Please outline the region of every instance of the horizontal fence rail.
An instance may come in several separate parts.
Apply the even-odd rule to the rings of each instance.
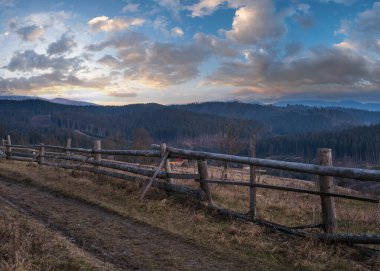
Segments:
[[[267,168],[313,174],[317,175],[338,177],[370,181],[380,182],[380,170],[374,170],[351,168],[328,166],[323,166],[311,164],[290,162],[266,159],[254,158],[230,155],[197,151],[187,150],[170,147],[167,147],[168,151],[172,154],[181,156],[182,157],[197,159],[209,159],[227,162],[231,162],[255,166]],[[155,149],[159,148],[159,145],[151,145]]]
[[[150,186],[181,194],[195,198],[210,210],[224,216],[248,221],[290,234],[303,237],[308,235],[299,229],[320,228],[326,233],[313,234],[314,239],[334,242],[357,243],[369,243],[376,244],[380,243],[380,235],[348,235],[336,234],[336,218],[334,198],[338,198],[375,203],[380,203],[378,198],[344,194],[334,192],[332,177],[338,177],[369,181],[380,182],[380,170],[373,170],[332,166],[331,149],[319,149],[319,165],[257,158],[255,153],[256,136],[251,137],[251,157],[247,157],[182,149],[166,146],[166,144],[152,145],[152,150],[112,150],[102,149],[100,140],[95,140],[93,149],[77,148],[71,147],[71,139],[67,140],[66,147],[40,144],[34,145],[12,145],[9,135],[7,140],[3,140],[0,150],[0,158],[26,162],[37,162],[42,165],[58,167],[75,171],[84,171],[142,184],[144,188],[141,197],[143,199]],[[256,218],[256,188],[286,191],[321,196],[322,218],[322,223],[298,226],[292,228]],[[257,183],[259,171],[258,167],[314,174],[319,176],[320,191],[286,186]],[[212,188],[209,184],[220,185],[230,185],[241,186],[249,188],[249,201],[250,211],[248,215],[221,208],[214,205],[212,197]],[[207,160],[212,160],[249,165],[249,182],[226,180],[215,180],[209,178]],[[198,173],[180,173],[172,172],[170,159],[183,158],[189,160],[193,160],[197,162]],[[102,159],[102,155],[110,155],[147,158],[155,158],[146,160],[155,163],[160,160],[158,167],[147,165],[140,166],[136,163],[130,163],[108,159]],[[175,184],[175,179],[190,180],[198,184],[199,188]]]

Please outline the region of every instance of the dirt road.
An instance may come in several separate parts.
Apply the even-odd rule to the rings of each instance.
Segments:
[[[77,246],[99,259],[123,270],[243,270],[249,268],[243,262],[228,255],[220,255],[206,248],[152,226],[121,216],[98,207],[39,188],[0,177],[0,202],[10,205],[42,223],[49,228],[62,234]]]

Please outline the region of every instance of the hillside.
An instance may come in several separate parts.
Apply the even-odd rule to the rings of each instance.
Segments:
[[[155,141],[164,141],[179,144],[185,140],[189,141],[203,139],[203,141],[213,141],[215,137],[218,137],[225,126],[233,120],[215,115],[196,113],[157,104],[141,104],[117,107],[113,106],[75,106],[61,105],[39,100],[29,100],[25,101],[0,101],[0,135],[11,134],[17,142],[31,143],[46,142],[63,144],[68,136],[72,137],[77,144],[86,145],[92,144],[91,137],[107,139],[115,144],[128,145],[132,139],[135,129],[142,128],[147,130]],[[262,123],[251,120],[234,120],[234,124],[244,127],[243,136],[247,137],[253,133],[257,133],[263,136],[269,136],[270,128]]]
[[[352,127],[359,125],[366,125],[380,122],[380,112],[373,112],[362,110],[333,107],[322,108],[320,107],[311,107],[299,105],[292,105],[284,107],[269,105],[250,104],[235,102],[209,102],[205,103],[196,103],[184,105],[178,105],[174,107],[178,108],[204,114],[212,114],[225,117],[241,119],[254,120],[270,125],[274,134],[281,135],[299,134],[311,132],[316,132],[324,130],[339,130]]]

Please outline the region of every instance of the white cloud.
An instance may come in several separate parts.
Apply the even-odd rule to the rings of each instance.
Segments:
[[[171,29],[171,33],[173,36],[182,37],[184,36],[184,30],[183,32],[182,28],[179,27],[175,27]]]
[[[187,7],[187,9],[191,11],[191,16],[194,17],[201,17],[212,14],[217,8],[225,2],[227,1],[223,0],[200,0],[199,2],[191,6]]]
[[[131,26],[136,26],[140,25],[144,23],[144,19],[140,18],[132,18],[116,17],[112,19],[106,16],[100,16],[92,19],[88,21],[88,25],[89,25],[91,30],[94,31],[102,31],[109,32],[113,31],[122,30],[130,27]]]
[[[226,32],[226,37],[241,44],[257,44],[267,40],[276,38],[283,34],[285,30],[284,25],[283,18],[275,13],[275,7],[271,1],[263,0],[257,0],[250,5],[242,7],[236,10],[232,25],[232,29]]]
[[[0,7],[10,8],[16,6],[18,4],[18,0],[0,0]]]
[[[138,12],[139,10],[140,4],[136,3],[129,3],[123,7],[122,12],[127,13],[131,13]]]

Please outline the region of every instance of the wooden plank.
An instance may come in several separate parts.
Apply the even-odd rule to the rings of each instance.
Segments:
[[[44,162],[45,149],[44,144],[41,144],[39,148],[38,161],[39,165],[42,165],[45,161]]]
[[[25,162],[33,162],[34,160],[33,158],[21,157],[16,156],[12,156],[8,159],[11,160],[13,160]]]
[[[181,157],[193,159],[208,159],[238,163],[256,166],[259,167],[270,168],[282,170],[307,173],[325,176],[329,176],[370,181],[380,182],[380,170],[375,170],[352,168],[329,166],[324,166],[312,164],[301,163],[281,161],[266,159],[254,158],[206,152],[180,149],[171,147],[167,147],[167,149],[170,153],[170,157],[180,156]],[[158,145],[152,145],[152,148],[157,149]]]
[[[200,178],[200,187],[205,193],[208,204],[212,205],[213,203],[211,191],[211,189],[208,182],[202,182],[203,180],[207,180],[208,178],[208,172],[207,161],[205,160],[199,160],[197,163],[198,167],[198,171]]]
[[[162,143],[160,146],[160,151],[162,158],[167,153],[166,148],[166,143]],[[165,171],[169,173],[171,173],[171,166],[169,162],[170,162],[169,159],[166,159],[164,166]],[[173,179],[169,177],[167,180],[169,183],[173,183]]]
[[[79,148],[68,148],[60,146],[46,145],[45,144],[45,148],[58,150],[65,151],[84,153],[88,153],[89,154],[93,153],[96,154],[117,155],[135,156],[150,157],[161,157],[161,155],[160,151],[154,150],[109,150],[101,149],[103,150],[98,150]],[[39,145],[35,145],[33,146],[29,146],[29,148],[32,147],[39,147]]]
[[[78,167],[71,165],[59,165],[60,168],[68,169],[72,169],[89,172],[104,175],[111,177],[122,179],[127,181],[137,183],[141,182],[145,183],[148,182],[148,179],[138,176],[132,176],[127,174],[109,171],[101,169],[96,169],[92,167],[88,167],[82,166]],[[201,201],[205,199],[205,195],[203,191],[189,187],[181,185],[174,184],[170,184],[166,182],[159,181],[155,181],[151,186],[156,188],[165,190],[165,191],[188,195],[196,199]],[[45,165],[55,167],[57,167],[57,164],[47,163],[45,161]]]
[[[250,182],[251,186],[249,188],[249,200],[250,210],[250,214],[253,220],[255,220],[256,216],[256,187],[253,185],[256,184],[256,168],[254,165],[250,165]],[[251,156],[256,159],[256,135],[252,135],[250,145]]]
[[[79,157],[72,157],[74,156],[69,157],[52,155],[45,155],[45,158],[65,160],[82,162],[88,164],[96,165],[102,167],[109,168],[126,171],[132,173],[142,175],[147,177],[151,177],[155,174],[155,170],[136,167],[129,164],[125,164],[118,162],[107,162],[103,160],[99,162],[87,160],[87,158]],[[167,173],[163,171],[158,173],[157,178],[163,179],[167,179],[168,177],[172,178],[181,179],[195,179],[199,178],[199,174],[176,173]]]
[[[335,204],[334,198],[329,196],[321,195],[322,219],[324,226],[323,228],[325,232],[330,233],[335,233],[337,229],[336,215]],[[325,166],[332,166],[332,153],[331,149],[325,148],[319,148],[318,151],[318,160],[320,165]],[[334,187],[333,177],[327,176],[320,176],[319,179],[320,191],[323,193],[333,193]]]
[[[380,234],[337,234],[319,233],[314,236],[314,238],[320,241],[331,242],[339,243],[356,244],[380,244]]]
[[[215,180],[202,180],[202,181],[198,179],[194,180],[197,182],[204,182],[217,184],[224,185],[233,185],[250,187],[252,185],[258,188],[270,189],[277,190],[285,191],[302,193],[316,195],[321,195],[333,197],[349,199],[368,202],[375,203],[379,203],[379,199],[373,198],[363,197],[351,195],[334,193],[330,193],[310,190],[305,189],[282,186],[263,184],[255,183],[257,184],[251,184],[247,182],[228,181],[222,180],[223,181]]]
[[[94,161],[99,162],[101,162],[101,154],[97,153],[94,152],[101,150],[101,141],[99,140],[95,140],[94,143],[94,151],[93,149],[94,157]],[[97,167],[96,165],[95,167]]]
[[[140,197],[140,200],[142,200],[145,196],[147,192],[151,186],[161,169],[164,165],[170,153],[166,152],[161,161],[154,174],[151,178],[147,185],[145,187]]]

